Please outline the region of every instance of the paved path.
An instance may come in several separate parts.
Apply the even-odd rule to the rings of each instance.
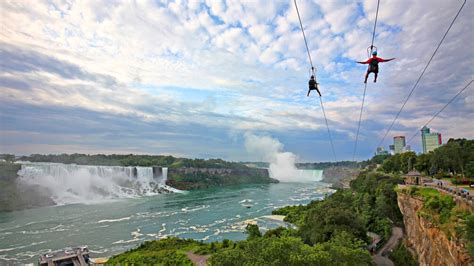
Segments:
[[[391,260],[386,257],[379,255],[374,255],[373,258],[374,262],[379,266],[394,266],[394,264]]]
[[[186,253],[187,256],[195,265],[200,266],[206,266],[207,259],[211,256],[209,255],[198,255],[193,253],[193,252],[190,251]]]
[[[392,234],[388,241],[385,244],[373,257],[375,263],[379,266],[392,266],[394,265],[392,261],[386,257],[387,254],[397,246],[399,242],[403,237],[403,232],[402,228],[393,226],[395,227],[392,227]]]

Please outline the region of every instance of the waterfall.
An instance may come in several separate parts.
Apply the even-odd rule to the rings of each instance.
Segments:
[[[309,175],[310,174],[313,180],[317,181],[321,181],[323,178],[323,170],[304,170],[307,171]]]
[[[167,167],[163,167],[162,170],[163,170],[161,184],[166,185],[166,183],[168,176],[168,169]]]
[[[69,164],[51,163],[23,163],[21,168],[18,173],[19,177],[18,182],[25,185],[36,186],[47,189],[50,194],[52,199],[58,204],[83,203],[99,202],[105,200],[134,197],[146,195],[152,195],[165,192],[174,192],[175,189],[165,185],[166,178],[157,182],[153,178],[154,176],[152,167],[131,167],[109,166],[93,166]]]
[[[163,187],[167,190],[176,193],[184,193],[186,192],[166,185],[166,183],[168,176],[168,169],[167,167],[163,167],[162,170],[162,174],[160,184]]]
[[[136,178],[138,182],[142,184],[153,183],[153,171],[151,167],[136,167],[137,173]]]
[[[301,169],[297,169],[294,174],[295,174],[294,180],[296,181],[294,182],[310,182],[321,181],[322,179],[322,175],[323,171],[321,170],[315,170]]]

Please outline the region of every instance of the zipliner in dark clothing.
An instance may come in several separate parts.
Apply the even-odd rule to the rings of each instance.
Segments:
[[[314,76],[315,75],[312,75],[308,83],[309,87],[309,89],[307,95],[308,97],[309,95],[312,90],[316,90],[321,98],[321,94],[317,86],[318,84],[315,79]]]
[[[368,69],[365,76],[365,80],[364,83],[367,83],[367,80],[370,73],[374,73],[374,82],[376,82],[379,70],[378,65],[378,63],[386,62],[394,60],[395,58],[388,59],[384,59],[379,57],[377,57],[377,52],[373,52],[373,57],[363,62],[358,62],[356,63],[365,64],[369,64]]]

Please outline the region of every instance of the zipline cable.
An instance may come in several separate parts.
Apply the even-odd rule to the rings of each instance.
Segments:
[[[319,97],[322,109],[324,116],[327,129],[331,144],[331,146],[333,153],[335,161],[336,162],[337,160],[335,151],[331,134],[329,129],[328,122],[327,118],[326,117],[324,106],[322,101],[322,97]]]
[[[306,48],[313,75],[316,73],[314,73],[315,71],[314,66],[312,61],[309,48],[304,30],[302,22],[297,4],[296,0],[294,0],[294,2],[298,17],[300,25]],[[329,127],[328,122],[325,111],[321,95],[320,97],[320,101],[327,129],[331,145],[332,151],[334,156],[334,160],[337,161],[337,159],[336,155],[332,138]]]
[[[371,45],[371,52],[373,48],[373,45],[375,37],[376,28],[378,17],[379,8],[380,0],[378,0],[376,12],[376,16],[374,26],[372,38]]]
[[[405,106],[409,99],[412,95],[414,91],[417,87],[420,81],[438,50],[439,49],[450,30],[453,25],[458,17],[463,8],[464,7],[467,0],[464,0],[464,1],[448,28],[431,57],[423,70],[421,74],[415,83],[409,94],[405,100],[402,106],[395,117],[378,146],[378,147],[382,145],[385,139],[391,130],[395,122],[398,118]]]
[[[367,81],[364,86],[364,89],[362,102],[361,106],[360,111],[358,126],[357,130],[355,143],[354,148],[352,160],[354,161],[356,153],[360,128],[363,111],[364,104],[365,100],[367,85]],[[377,5],[375,21],[373,31],[371,44],[370,48],[371,50],[370,51],[372,52],[374,46],[373,45],[374,42],[376,29],[378,17],[379,8],[380,0],[378,0]]]
[[[314,68],[311,57],[307,41],[303,27],[301,18],[299,12],[299,11],[296,0],[294,0],[294,2],[296,9],[300,25],[304,40],[306,47],[307,52],[311,67],[312,71],[313,69],[313,75],[314,73]]]
[[[367,88],[367,83],[365,83],[364,89],[362,102],[360,110],[359,120],[358,125],[355,142],[352,159],[354,162],[356,153],[358,142],[358,140],[360,128],[362,116],[364,103],[365,101],[366,90]]]
[[[426,126],[432,122],[446,107],[450,104],[465,90],[474,82],[474,80],[471,80],[468,84],[455,95],[451,99],[451,100],[438,111],[422,128]],[[413,139],[415,137],[418,135],[419,131],[417,131],[407,142],[408,145]]]

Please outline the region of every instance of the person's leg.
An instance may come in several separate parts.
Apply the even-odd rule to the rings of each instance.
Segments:
[[[365,77],[365,79],[364,83],[367,83],[368,76],[370,72],[368,71],[367,70]]]
[[[375,84],[377,80],[378,72],[375,72],[374,75],[374,82]]]
[[[307,98],[309,95],[311,90],[309,89],[308,88]]]

